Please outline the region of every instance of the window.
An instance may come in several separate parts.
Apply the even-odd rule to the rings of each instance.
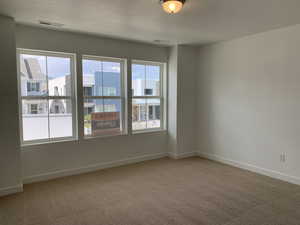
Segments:
[[[28,81],[27,84],[27,91],[30,92],[39,92],[40,90],[40,83],[36,82],[32,82]]]
[[[163,129],[162,113],[164,108],[163,87],[163,71],[164,67],[162,63],[150,63],[146,62],[134,61],[132,65],[132,131],[152,130]]]
[[[30,112],[28,113],[33,114],[38,114],[38,105],[36,104],[30,104]]]
[[[93,91],[92,87],[83,87],[84,92],[84,96],[92,96],[92,91]]]
[[[84,56],[82,61],[83,73],[84,104],[84,133],[86,137],[117,135],[125,133],[124,106],[124,89],[123,85],[124,75],[124,69],[125,61],[120,59],[116,59],[90,56]]]
[[[150,97],[153,93],[153,89],[147,88],[145,90],[145,95],[150,95]]]
[[[48,142],[67,139],[76,137],[76,110],[73,109],[76,105],[75,99],[75,85],[74,87],[75,74],[74,69],[75,63],[73,54],[57,53],[29,50],[18,50],[19,91],[20,101],[22,143]]]

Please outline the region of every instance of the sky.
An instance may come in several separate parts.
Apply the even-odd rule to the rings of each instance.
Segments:
[[[48,77],[53,78],[64,76],[70,74],[70,58],[56,57],[52,57],[48,56],[46,62],[46,56],[30,55],[22,54],[22,57],[27,58],[36,58],[39,62],[42,72],[46,74],[46,66],[48,69]],[[120,63],[114,62],[103,62],[92,60],[83,60],[83,74],[93,74],[98,71],[109,72],[113,72],[120,73]],[[145,79],[145,75],[148,79],[155,80],[159,80],[159,66],[152,66],[148,65],[146,66],[137,64],[133,64],[132,69],[132,74],[133,80],[140,79]]]

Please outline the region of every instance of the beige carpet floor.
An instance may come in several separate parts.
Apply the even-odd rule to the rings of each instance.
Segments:
[[[24,186],[24,193],[9,196],[0,198],[0,225],[7,225],[203,225],[300,225],[300,186],[294,185],[222,164],[195,157],[181,160],[161,159],[115,168],[103,170],[87,174],[63,178]]]

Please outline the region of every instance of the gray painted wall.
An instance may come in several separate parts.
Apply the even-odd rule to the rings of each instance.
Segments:
[[[170,50],[169,67],[169,140],[169,152],[172,157],[180,157],[187,156],[186,154],[194,152],[196,150],[195,137],[196,124],[195,120],[196,108],[196,97],[195,93],[196,89],[197,69],[196,65],[197,61],[197,52],[195,47],[181,45],[172,47]]]
[[[15,34],[15,24],[13,19],[6,17],[0,16],[0,47],[1,51],[0,58],[0,100],[1,104],[0,115],[1,124],[0,129],[0,190],[10,187],[13,188],[21,185],[20,151],[19,144],[19,128],[17,112],[18,112],[17,84],[16,69],[16,57]]]
[[[173,46],[175,47],[170,48],[169,57],[169,62],[168,66],[169,66],[168,72],[169,70],[168,79],[168,128],[169,132],[168,141],[168,150],[170,155],[174,157],[178,154],[177,145],[178,147],[178,142],[177,121],[178,117],[177,116],[178,109],[177,105],[178,101],[177,91],[178,75],[178,46]]]
[[[197,141],[198,149],[203,152],[243,163],[247,163],[258,167],[300,178],[300,168],[299,164],[300,154],[300,63],[300,25],[275,30],[234,40],[203,47],[199,49],[198,69],[199,71],[197,87],[197,114],[198,122]],[[287,159],[285,163],[280,162],[280,153],[287,153]]]
[[[197,51],[195,47],[179,45],[178,48],[178,69],[179,79],[178,81],[180,89],[178,91],[179,98],[178,103],[180,113],[178,116],[180,127],[178,134],[180,138],[180,143],[179,154],[186,153],[194,152],[196,149],[195,135],[196,125],[196,93],[197,66]]]
[[[99,138],[76,141],[30,146],[22,147],[22,157],[23,175],[25,180],[34,177],[60,171],[76,169],[129,158],[149,155],[153,155],[167,152],[167,132],[159,132],[155,133],[140,134],[129,136],[121,136],[105,138]],[[152,61],[164,62],[168,62],[168,48],[125,41],[109,39],[86,35],[35,28],[21,25],[17,25],[16,32],[17,47],[22,48],[44,50],[73,53],[77,53],[77,65],[79,69],[76,74],[81,75],[80,55],[83,54],[114,57]],[[78,109],[79,117],[83,115],[82,99],[78,97]],[[82,96],[82,90],[81,85],[82,79],[78,75],[78,96]],[[79,123],[79,133],[83,133],[83,125]]]

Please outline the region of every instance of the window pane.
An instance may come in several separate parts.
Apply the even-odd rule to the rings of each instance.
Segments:
[[[148,115],[147,122],[147,128],[159,128],[161,127],[160,120],[160,99],[148,99],[146,100],[147,104]]]
[[[85,99],[84,108],[84,125],[85,135],[95,136],[110,135],[115,135],[121,133],[121,100],[111,99]]]
[[[87,87],[83,87],[84,96],[93,96],[93,87],[91,87],[85,86]]]
[[[101,91],[102,84],[101,65],[101,61],[91,60],[84,59],[83,61],[82,59],[83,75],[83,84],[84,92],[85,96],[102,96],[102,89]],[[97,84],[96,81],[96,77],[97,79]]]
[[[145,95],[148,96],[160,96],[160,66],[153,66],[147,65],[146,68],[146,84]]]
[[[120,90],[121,82],[120,77],[121,79],[120,72],[120,63],[112,62],[103,62],[102,67],[103,65],[103,96],[119,96],[121,95]]]
[[[71,86],[72,88],[71,81],[71,62],[70,58],[60,57],[53,57],[47,56],[47,65],[49,93],[50,96],[71,96]]]
[[[48,104],[47,100],[23,100],[22,103],[22,117],[23,125],[22,123],[23,129],[23,140],[25,141],[29,141],[42,139],[46,139],[49,137],[48,132],[49,131],[48,126]]]
[[[72,137],[73,136],[72,117],[72,104],[71,100],[67,99],[61,100],[63,99],[53,99],[49,100],[49,114],[50,138]]]
[[[121,96],[121,63],[115,62],[111,62],[96,60],[88,60],[84,59],[83,62],[83,84],[84,92],[85,96]]]
[[[135,96],[143,96],[145,95],[146,81],[146,66],[144,65],[136,64],[132,64],[132,95]]]
[[[47,96],[47,87],[46,66],[46,57],[44,56],[35,55],[21,54],[20,57],[20,70],[21,96]]]
[[[114,134],[112,135],[120,134],[121,132],[121,100],[117,99],[105,99],[104,102],[104,114],[102,123],[102,127],[104,130],[106,135],[107,134]]]
[[[142,130],[147,128],[147,112],[146,99],[133,99],[132,102],[132,129],[135,130]]]

